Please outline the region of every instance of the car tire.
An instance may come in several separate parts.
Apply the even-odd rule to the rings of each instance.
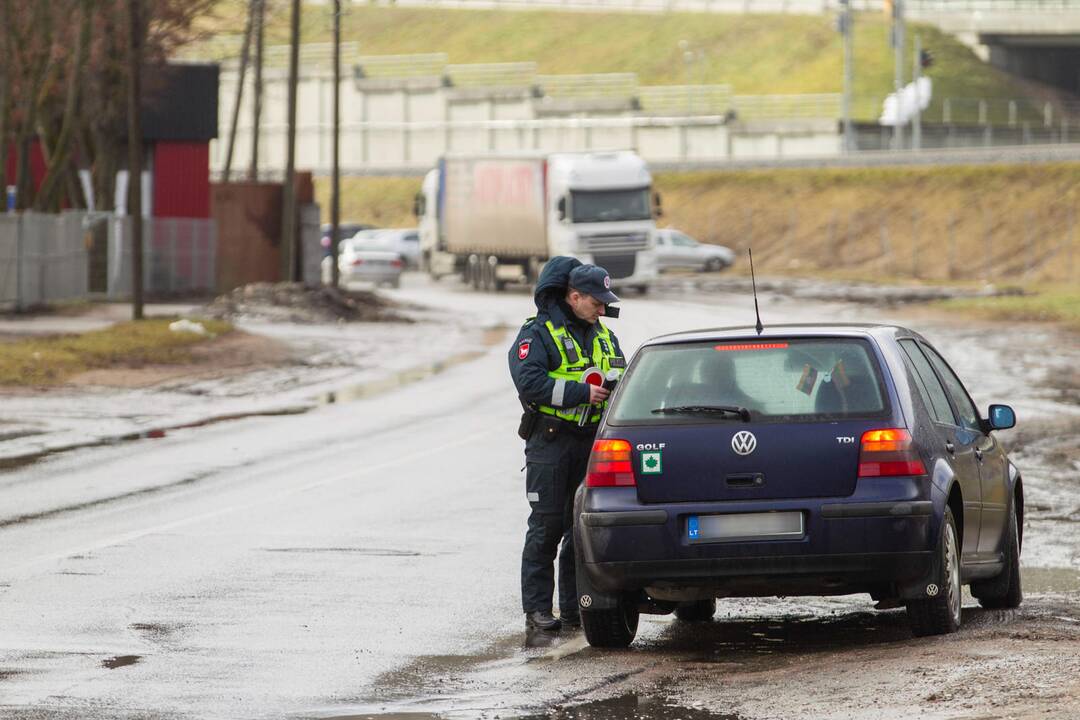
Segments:
[[[960,628],[961,614],[960,549],[955,522],[950,508],[946,507],[938,545],[938,562],[941,569],[937,593],[925,599],[913,600],[906,602],[908,620],[913,633],[917,637],[952,633]]]
[[[1013,609],[1019,607],[1023,600],[1020,561],[1020,537],[1015,499],[1011,505],[1006,533],[1005,565],[999,576],[985,581],[972,583],[971,592],[984,609]]]
[[[634,288],[639,295],[644,296],[648,294],[649,290],[649,286],[642,284],[640,285],[636,285]]]
[[[391,288],[395,289],[399,289],[401,285],[401,283],[400,279],[394,279],[390,284]]]
[[[717,605],[715,599],[706,599],[678,605],[674,612],[677,619],[683,622],[706,622],[711,620],[715,614]]]
[[[704,272],[709,272],[709,273],[722,271],[726,267],[724,262],[719,258],[709,258],[704,265]]]
[[[618,598],[615,609],[589,610],[582,608],[580,612],[582,625],[587,640],[591,646],[605,648],[627,648],[636,636],[639,618],[639,610],[633,597],[627,594],[621,594]]]

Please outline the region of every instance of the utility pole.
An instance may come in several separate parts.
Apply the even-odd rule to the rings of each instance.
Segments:
[[[843,81],[842,104],[843,144],[845,153],[855,152],[856,148],[851,115],[852,111],[853,75],[854,71],[853,40],[853,21],[854,17],[851,9],[850,0],[840,0],[841,6],[841,12],[839,19],[843,43]]]
[[[251,41],[255,12],[255,5],[259,0],[251,0],[243,38],[234,105],[231,116],[231,121],[222,178],[223,184],[228,184],[230,179],[234,149],[247,69],[249,62]]]
[[[140,7],[143,0],[128,0],[128,173],[128,214],[131,220],[131,235],[133,267],[132,287],[133,320],[143,319],[143,266],[142,185],[141,181],[142,161],[142,138],[140,113],[141,101],[141,89],[140,74],[142,63],[142,21],[140,15]]]
[[[339,165],[340,147],[340,95],[341,73],[341,0],[334,0],[333,41],[334,45],[333,100],[332,176],[331,211],[331,229],[330,233],[332,268],[332,285],[335,289],[339,287],[340,279],[340,271],[338,265],[340,213],[340,169]]]
[[[894,126],[893,145],[894,150],[903,150],[903,127],[904,110],[903,101],[904,69],[905,31],[904,0],[893,0],[892,7],[893,12],[892,33],[892,41],[895,53],[894,58],[894,90],[896,94],[896,122]]]
[[[263,65],[265,0],[253,0],[255,13],[254,23],[255,41],[256,50],[255,55],[253,91],[254,99],[252,125],[252,141],[248,180],[255,183],[258,179],[259,145],[261,124],[263,81],[262,77]]]
[[[919,35],[915,33],[914,40],[913,63],[912,78],[915,91],[915,101],[916,107],[914,108],[912,134],[912,149],[917,150],[921,149],[921,110],[922,100],[920,96],[919,81],[921,76],[922,60],[922,54],[921,39]]]
[[[282,279],[287,282],[295,280],[298,261],[297,234],[297,208],[295,188],[295,157],[300,20],[301,0],[292,0],[291,7],[290,54],[289,64],[287,122],[287,153],[283,193],[283,206],[281,236]]]

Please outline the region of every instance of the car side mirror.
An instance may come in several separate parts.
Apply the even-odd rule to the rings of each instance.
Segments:
[[[418,193],[414,198],[413,213],[415,217],[420,218],[424,213],[424,197],[422,193]]]
[[[1016,422],[1015,412],[1010,406],[1001,404],[993,404],[989,406],[988,421],[990,429],[995,430],[1007,429],[1015,426]]]
[[[658,218],[663,216],[662,197],[658,191],[653,194],[653,209],[654,217]]]
[[[566,200],[565,196],[560,197],[557,203],[557,212],[558,220],[562,221],[566,219]]]

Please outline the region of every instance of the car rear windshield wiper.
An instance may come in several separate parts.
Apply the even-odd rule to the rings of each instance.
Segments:
[[[745,422],[749,422],[750,418],[750,411],[745,407],[729,405],[687,405],[662,408],[657,408],[650,411],[654,414],[712,414],[738,416]]]

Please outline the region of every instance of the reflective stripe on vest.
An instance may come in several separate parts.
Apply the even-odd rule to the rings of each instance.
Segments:
[[[555,380],[552,402],[560,402],[564,396],[566,384],[570,382],[580,382],[581,373],[590,367],[597,367],[605,376],[611,368],[611,359],[618,357],[608,329],[597,321],[590,355],[583,353],[576,340],[564,325],[557,327],[549,320],[545,325],[559,353],[561,362],[559,368],[548,371],[548,376]],[[592,408],[588,423],[597,425],[608,402],[604,402],[601,406],[582,405],[577,407],[565,408],[543,405],[538,405],[538,410],[542,413],[576,423],[587,408]]]

